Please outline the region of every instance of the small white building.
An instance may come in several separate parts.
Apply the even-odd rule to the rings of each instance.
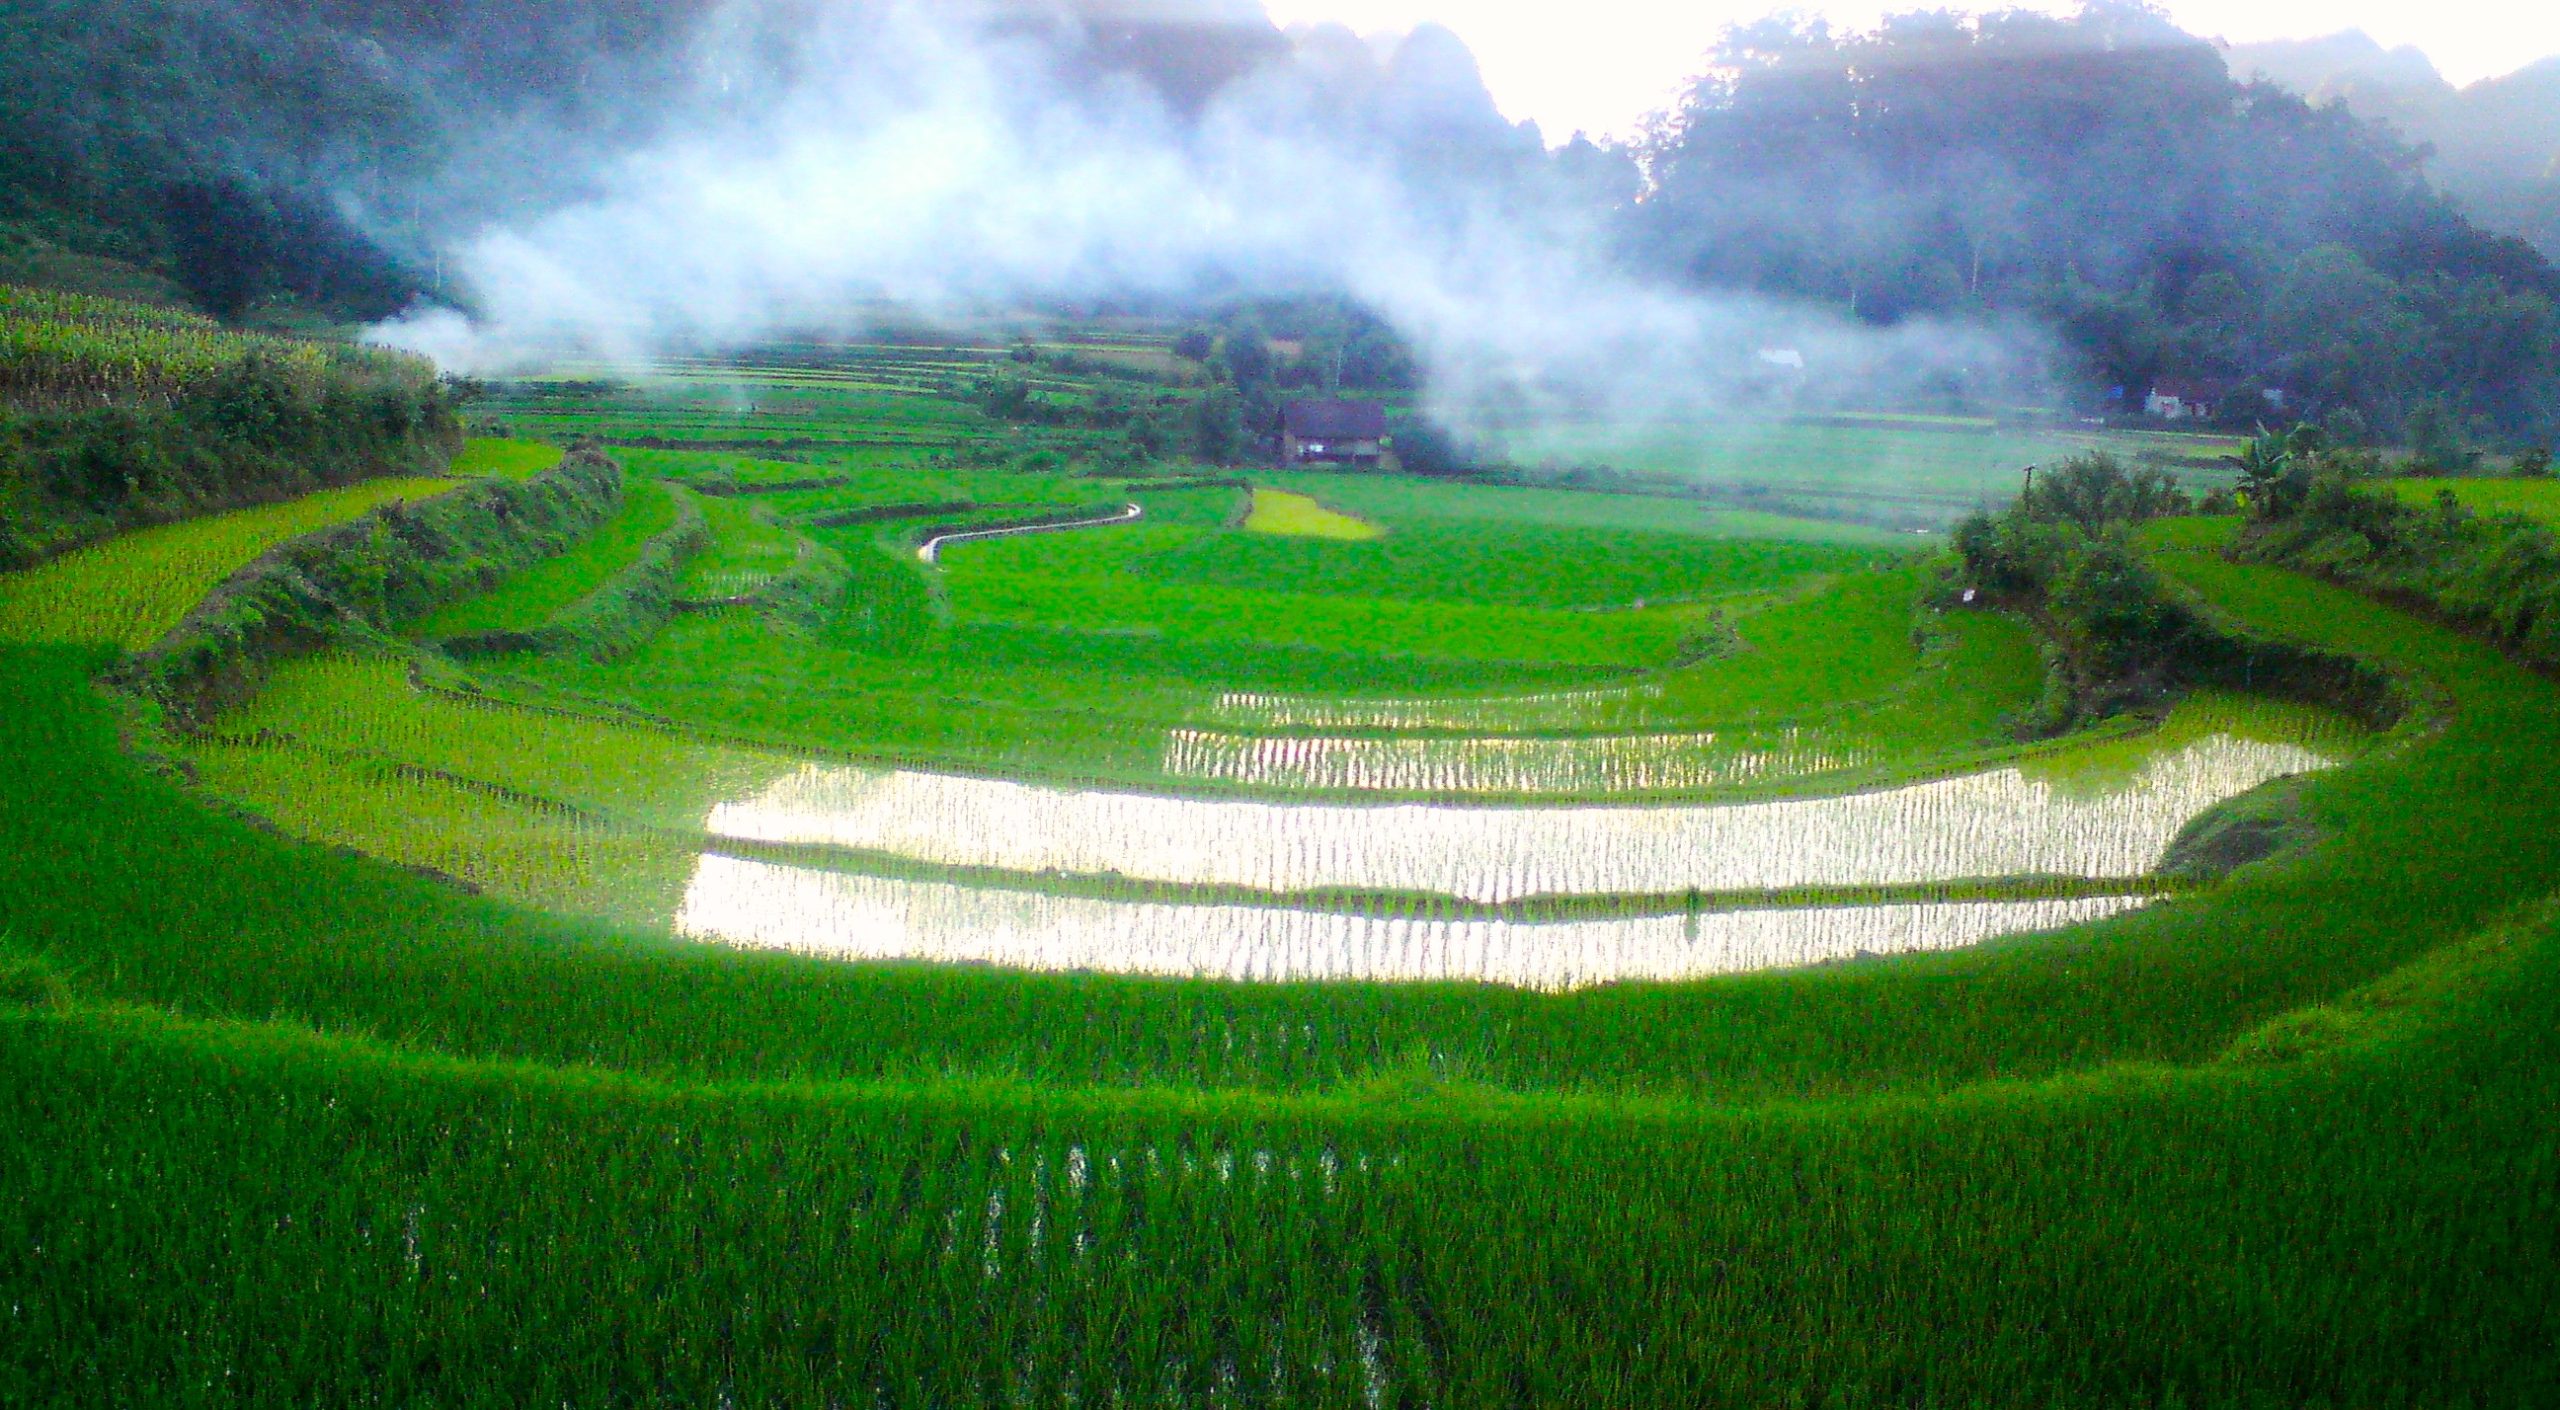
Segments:
[[[2219,391],[2203,383],[2182,379],[2165,379],[2154,384],[2144,401],[2145,414],[2163,420],[2211,419],[2219,399]]]

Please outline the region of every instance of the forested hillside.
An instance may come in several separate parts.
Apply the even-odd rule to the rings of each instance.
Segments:
[[[2094,6],[2079,17],[1908,15],[1861,34],[1780,19],[1734,31],[1645,153],[1656,190],[1632,220],[1640,257],[1700,285],[1744,287],[1843,304],[1870,321],[1968,313],[2013,313],[2058,327],[2093,406],[2135,407],[2156,379],[2239,383],[2238,405],[2269,389],[2389,434],[2426,408],[2522,433],[2548,430],[2559,363],[2552,306],[2560,278],[2526,242],[2478,230],[2425,182],[2418,151],[2339,108],[2316,108],[2276,85],[2234,83],[2216,49],[2137,7]]]
[[[1618,150],[1577,142],[1552,153],[1500,116],[1459,39],[1431,27],[1383,48],[1333,26],[1280,32],[1250,0],[1192,0],[1132,10],[1102,3],[998,9],[994,31],[1097,105],[1152,89],[1166,123],[1286,120],[1319,127],[1399,183],[1398,209],[1354,208],[1345,218],[1450,221],[1492,206],[1596,231],[1638,273],[1690,289],[1780,294],[1885,326],[1923,318],[1991,318],[2055,333],[2063,393],[2082,411],[2136,411],[2155,382],[2211,384],[2224,421],[2311,414],[2350,439],[2431,433],[2547,443],[2560,405],[2560,275],[2527,241],[2484,232],[2430,184],[2424,154],[2393,131],[2269,82],[2236,82],[2220,51],[2141,7],[2100,3],[2077,16],[1908,14],[1859,33],[1779,19],[1737,29],[1698,65],[1703,76],[1643,144]],[[812,0],[419,4],[388,0],[0,0],[0,277],[172,297],[232,319],[264,309],[370,319],[426,299],[469,307],[475,294],[440,254],[474,233],[581,199],[617,153],[709,114],[824,78],[824,53],[799,44]]]
[[[2492,229],[2530,239],[2547,255],[2560,255],[2560,57],[2545,58],[2506,74],[2458,88],[2415,48],[2385,49],[2360,30],[2320,38],[2235,46],[2225,55],[2233,75],[2243,79],[2262,74],[2318,103],[2342,103],[2364,120],[2384,123],[2430,150],[2427,172],[2470,216]]]

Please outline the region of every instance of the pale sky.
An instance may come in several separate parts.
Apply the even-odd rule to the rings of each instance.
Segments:
[[[1576,0],[1566,3],[1489,3],[1485,0],[1268,0],[1274,19],[1283,24],[1337,19],[1362,32],[1399,31],[1434,20],[1463,36],[1481,60],[1489,86],[1510,118],[1537,120],[1553,143],[1580,129],[1627,136],[1648,112],[1664,107],[1726,25],[1784,8],[1818,12],[1851,27],[1868,25],[1887,10],[2020,8],[2072,11],[2076,4],[2034,0],[2029,3],[1801,3],[1787,7],[1776,0]],[[2190,32],[2239,42],[2318,36],[2359,27],[2387,47],[2414,43],[2457,85],[2504,73],[2560,51],[2560,5],[2544,0],[2166,0],[2163,9]]]

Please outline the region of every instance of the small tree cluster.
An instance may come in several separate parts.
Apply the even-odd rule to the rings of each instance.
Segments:
[[[2131,467],[2103,452],[2075,458],[2040,478],[2003,513],[1976,513],[1958,526],[1953,539],[1966,577],[1975,589],[2038,614],[2054,637],[2068,701],[2057,717],[2036,722],[2043,728],[2060,728],[2072,716],[2106,713],[2157,696],[2169,682],[2179,649],[2197,629],[2189,614],[2169,599],[2158,578],[2130,547],[2128,530],[2146,520],[2187,512],[2193,505],[2173,477],[2155,467]]]

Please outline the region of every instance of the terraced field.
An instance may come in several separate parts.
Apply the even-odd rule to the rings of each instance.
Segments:
[[[1379,537],[1382,531],[1367,521],[1329,509],[1311,495],[1268,488],[1255,490],[1244,526],[1250,532],[1286,537],[1301,537],[1340,541],[1359,541]]]
[[[2389,491],[2411,505],[2431,505],[2441,496],[2450,495],[2463,506],[2479,513],[2513,513],[2551,523],[2560,523],[2560,481],[2541,478],[2406,478],[2388,482]]]
[[[66,554],[39,567],[0,580],[0,640],[101,643],[136,651],[160,639],[222,580],[268,550],[319,529],[361,517],[382,506],[431,497],[454,487],[452,479],[398,478],[371,481],[281,504],[128,534],[107,543]]]
[[[1970,509],[2015,495],[2026,466],[2057,463],[2075,453],[2098,448],[2162,462],[2194,491],[2230,484],[2232,473],[2221,457],[2238,449],[2237,437],[2156,432],[2093,432],[2058,424],[2011,424],[1979,417],[1828,416],[1805,419],[1778,417],[1756,422],[1727,417],[1654,423],[1562,425],[1509,436],[1504,449],[1524,463],[1607,467],[1677,476],[1721,487],[1733,498],[1762,501],[1772,508],[1837,515],[1900,526],[1943,527]]]
[[[2163,714],[2023,741],[2046,674],[2025,621],[1952,606],[1928,541],[1683,499],[1326,475],[1255,479],[1382,531],[1373,538],[1256,532],[1249,491],[1178,465],[1094,473],[967,462],[921,353],[815,350],[760,366],[749,407],[712,412],[730,363],[511,389],[510,426],[637,441],[619,515],[472,601],[381,633],[306,643],[197,730],[172,737],[94,683],[277,542],[447,483],[391,484],[132,535],[0,583],[0,989],[0,1281],[10,1307],[0,1400],[87,1378],[122,1399],[453,1403],[1422,1405],[2527,1403],[2553,1382],[2552,1321],[2560,1132],[2540,1076],[2560,1054],[2560,697],[2483,645],[2334,588],[2222,557],[2228,521],[2171,520],[2139,547],[2215,623],[2379,665],[2417,707],[2379,735],[2314,702],[2194,690]],[[622,605],[627,642],[456,658],[435,642],[540,625],[601,595]],[[1129,503],[1136,523],[971,542],[920,562],[923,537]],[[541,478],[538,452],[478,445],[457,473]],[[648,557],[688,504],[703,517],[688,557]]]

